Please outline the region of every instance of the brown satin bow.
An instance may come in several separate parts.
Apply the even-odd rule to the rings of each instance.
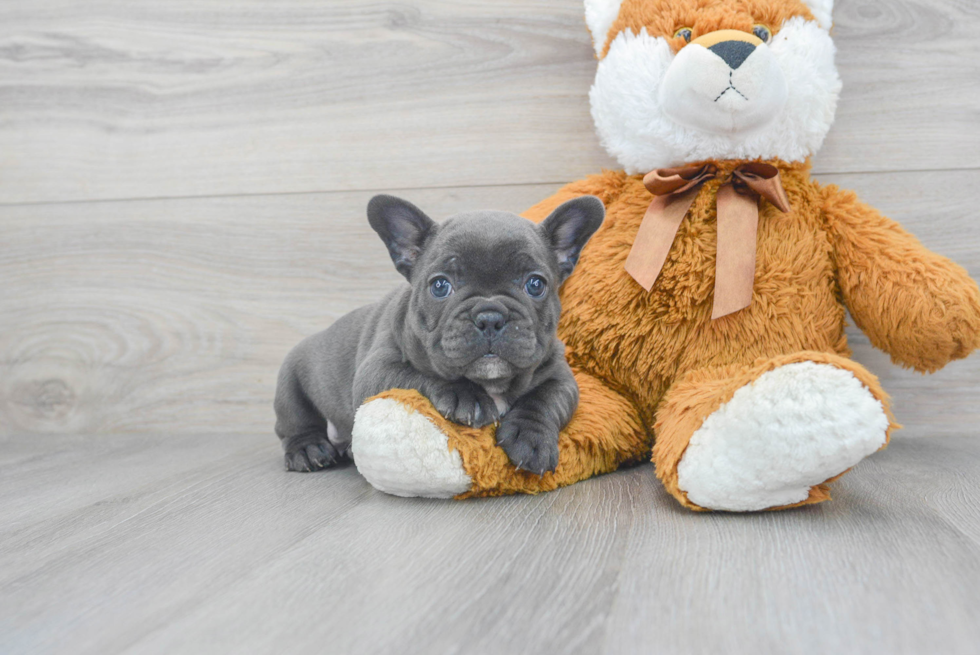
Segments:
[[[758,219],[758,198],[762,196],[783,212],[788,212],[790,207],[777,167],[761,162],[750,162],[737,167],[717,191],[717,252],[712,320],[750,306],[755,272],[756,238]],[[713,163],[700,166],[658,169],[646,175],[642,182],[655,197],[644,216],[625,264],[626,271],[647,291],[651,289],[662,269],[680,224],[704,183],[719,176],[719,171]]]

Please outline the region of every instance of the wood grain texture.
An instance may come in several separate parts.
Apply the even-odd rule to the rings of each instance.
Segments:
[[[401,280],[363,215],[370,193],[352,193],[16,206],[0,207],[0,273],[5,289],[0,298],[0,433],[214,433],[271,431],[275,376],[285,353],[303,337],[321,329],[346,312],[374,300]],[[980,226],[974,219],[980,171],[939,173],[843,175],[820,178],[860,190],[865,199],[903,223],[933,249],[955,259],[980,279]],[[980,418],[980,358],[954,363],[934,376],[923,376],[895,367],[854,328],[850,332],[857,359],[879,375],[895,398],[897,418],[916,436],[972,433]],[[556,186],[528,186],[414,191],[405,194],[436,217],[489,206],[518,212],[553,192]]]
[[[290,347],[352,309],[375,300],[402,281],[364,215],[369,193],[19,206],[0,208],[0,278],[5,282],[0,301],[0,432],[207,432],[272,430],[271,400],[278,367]],[[494,207],[519,211],[553,192],[555,187],[521,187],[502,190],[487,188],[438,190],[410,193],[410,197],[439,217],[467,209]]]
[[[587,98],[595,67],[580,0],[408,1],[313,0],[134,3],[117,0],[34,0],[0,5],[0,203],[28,202],[563,182],[613,165],[594,136]],[[816,161],[817,171],[838,172],[974,168],[980,166],[980,40],[980,5],[966,0],[838,0],[835,33],[845,87],[836,125]]]
[[[789,512],[746,515],[696,514],[681,510],[660,487],[649,464],[547,494],[461,502],[395,498],[373,490],[352,467],[305,476],[282,471],[275,441],[265,434],[189,437],[13,437],[0,441],[0,590],[0,651],[9,654],[74,653],[504,653],[974,653],[980,630],[975,614],[980,598],[980,494],[972,483],[980,473],[980,440],[964,438],[901,440],[862,464],[837,485],[834,502]]]
[[[297,341],[400,281],[363,214],[372,190],[398,192],[437,216],[488,206],[520,212],[571,180],[613,166],[593,133],[587,98],[595,66],[579,0],[330,0],[224,0],[135,3],[118,0],[24,0],[0,5],[0,653],[555,653],[976,653],[980,637],[980,440],[980,357],[953,364],[933,377],[896,368],[855,329],[848,330],[856,358],[882,377],[905,431],[836,485],[834,502],[775,515],[696,515],[677,508],[645,465],[544,495],[456,503],[393,498],[373,490],[351,467],[314,475],[286,474],[272,429],[272,395],[279,362]],[[837,0],[834,29],[845,86],[835,126],[815,163],[819,179],[849,187],[980,279],[980,40],[980,5],[972,0]]]

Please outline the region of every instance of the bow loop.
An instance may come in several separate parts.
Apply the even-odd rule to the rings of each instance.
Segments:
[[[759,162],[751,162],[734,169],[732,176],[733,187],[742,195],[751,195],[745,191],[746,188],[755,194],[763,197],[785,214],[790,210],[789,200],[782,185],[779,171],[776,167],[770,164]]]
[[[714,298],[712,318],[718,318],[747,307],[751,302],[755,265],[756,235],[758,219],[758,197],[764,198],[784,213],[790,211],[790,203],[782,185],[778,168],[763,162],[750,162],[738,166],[721,186],[717,194],[718,236]],[[662,269],[679,226],[692,205],[702,185],[709,180],[719,177],[718,166],[710,163],[704,165],[658,169],[647,174],[642,182],[654,197],[642,221],[625,265],[626,271],[649,292]]]
[[[712,163],[702,166],[682,167],[658,169],[647,174],[643,180],[644,185],[653,195],[662,196],[677,193],[684,193],[692,189],[700,187],[704,182],[717,176],[717,169]]]

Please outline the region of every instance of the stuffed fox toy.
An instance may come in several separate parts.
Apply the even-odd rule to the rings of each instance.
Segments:
[[[829,500],[828,485],[868,455],[886,446],[894,425],[887,396],[873,374],[851,359],[844,331],[846,307],[873,344],[902,365],[930,373],[980,346],[980,291],[961,267],[925,249],[913,236],[847,191],[811,180],[809,163],[831,126],[841,86],[830,35],[832,0],[585,0],[585,14],[599,63],[589,100],[601,143],[625,170],[603,172],[571,184],[526,212],[526,218],[539,222],[563,201],[585,194],[597,195],[607,208],[607,220],[585,248],[575,272],[561,290],[563,310],[559,331],[580,389],[579,409],[561,436],[558,469],[540,476],[516,469],[495,442],[493,426],[480,430],[448,423],[414,390],[392,390],[370,400],[357,412],[352,448],[357,468],[377,489],[398,495],[460,498],[546,491],[652,457],[656,475],[676,501],[693,510],[751,511],[783,508]]]

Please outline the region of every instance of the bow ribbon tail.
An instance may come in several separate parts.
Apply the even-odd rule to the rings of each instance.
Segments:
[[[751,303],[754,284],[760,197],[764,198],[784,213],[790,211],[789,199],[782,185],[778,168],[765,162],[748,162],[736,168],[717,192],[717,242],[715,280],[712,319],[717,319],[748,307]],[[644,186],[655,196],[642,220],[625,265],[626,270],[648,293],[659,277],[681,222],[691,207],[703,183],[718,176],[718,168],[711,163],[700,166],[658,169],[644,176]]]
[[[648,293],[661,272],[680,224],[693,203],[701,187],[697,186],[681,193],[674,193],[655,197],[650,204],[642,221],[625,264],[625,269]]]
[[[751,304],[755,272],[758,219],[758,197],[755,193],[739,194],[732,184],[725,184],[717,192],[717,249],[712,320],[716,319],[746,308]]]

